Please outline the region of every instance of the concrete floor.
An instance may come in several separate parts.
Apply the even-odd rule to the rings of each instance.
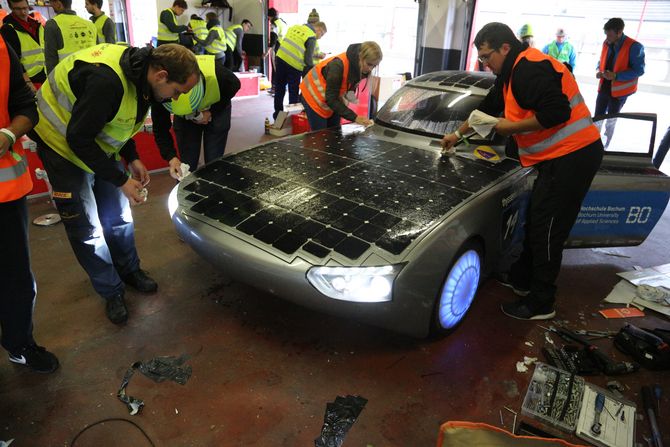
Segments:
[[[531,374],[517,372],[514,364],[525,356],[540,357],[545,332],[535,323],[510,320],[499,311],[499,304],[514,297],[492,279],[484,282],[467,317],[452,335],[438,340],[414,340],[351,321],[309,311],[240,283],[231,283],[177,239],[167,213],[167,195],[174,182],[164,173],[152,175],[148,202],[134,209],[137,244],[143,266],[159,283],[158,293],[146,297],[129,289],[127,299],[131,315],[128,325],[119,328],[105,319],[103,301],[97,297],[73,255],[62,227],[31,227],[33,266],[40,291],[34,320],[36,339],[58,355],[62,367],[50,377],[34,374],[0,360],[0,440],[16,439],[12,446],[67,446],[80,430],[106,418],[131,418],[160,446],[309,446],[320,433],[326,404],[341,395],[361,395],[369,401],[345,439],[344,446],[435,446],[439,424],[449,420],[468,420],[501,426],[499,411],[505,406],[519,411]],[[620,257],[589,250],[567,251],[559,283],[557,314],[573,328],[618,330],[624,320],[604,320],[595,313],[604,306],[600,303],[619,279],[614,274],[637,265],[650,266],[669,262],[670,210],[645,243],[638,247],[614,250]],[[159,356],[189,354],[193,375],[185,386],[171,382],[155,383],[138,373],[131,380],[128,393],[146,401],[141,415],[131,416],[115,395],[127,368],[134,362]],[[235,151],[260,141],[264,118],[272,112],[271,100],[264,98],[236,102],[229,150]],[[115,420],[91,428],[78,439],[77,446],[150,446],[134,426]],[[665,441],[670,443],[670,374],[641,371],[617,378],[627,389],[625,396],[641,406],[640,385],[657,382],[665,388],[659,424],[665,431]],[[633,322],[644,327],[670,327],[668,320],[652,313]],[[44,198],[30,203],[31,218],[53,210]],[[608,340],[598,342],[604,352],[620,360],[625,359]],[[650,432],[647,419],[637,422],[637,441]],[[609,379],[597,375],[586,379],[603,387]],[[512,419],[505,413],[505,426],[509,429]]]

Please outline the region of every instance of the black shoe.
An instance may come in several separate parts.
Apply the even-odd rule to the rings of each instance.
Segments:
[[[512,289],[515,294],[519,296],[524,297],[528,295],[530,291],[528,286],[523,286],[515,282],[511,279],[511,275],[508,273],[500,273],[496,278],[499,283],[505,287]]]
[[[120,294],[106,299],[106,314],[108,318],[112,323],[117,324],[122,324],[126,322],[128,318],[128,311],[125,303],[123,294]]]
[[[513,302],[501,304],[501,309],[504,314],[513,318],[523,320],[545,320],[552,319],[555,315],[555,311],[553,303],[546,304],[539,307],[531,306],[532,299],[527,298],[523,298]]]
[[[35,344],[32,344],[25,347],[21,350],[13,353],[9,352],[9,361],[18,364],[24,365],[36,372],[43,373],[53,373],[59,366],[59,362],[55,355],[48,351],[44,348]]]
[[[156,282],[151,278],[147,274],[144,270],[138,269],[138,270],[123,277],[123,281],[137,290],[144,293],[151,293],[156,291],[158,286]]]

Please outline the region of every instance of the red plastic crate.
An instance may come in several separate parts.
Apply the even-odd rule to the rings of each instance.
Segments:
[[[308,120],[305,113],[301,113],[299,114],[295,114],[291,115],[292,125],[292,134],[299,134],[311,131]]]

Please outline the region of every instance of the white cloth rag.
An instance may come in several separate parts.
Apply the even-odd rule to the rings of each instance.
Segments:
[[[478,110],[473,110],[468,119],[469,126],[480,136],[485,139],[491,132],[496,124],[498,123],[499,119]]]

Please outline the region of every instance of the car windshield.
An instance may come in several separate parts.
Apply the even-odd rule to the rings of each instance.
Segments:
[[[461,124],[479,104],[483,100],[482,96],[471,94],[469,90],[447,91],[410,86],[404,86],[389,99],[378,113],[375,120],[389,127],[431,137],[440,138],[444,135],[457,129]]]

